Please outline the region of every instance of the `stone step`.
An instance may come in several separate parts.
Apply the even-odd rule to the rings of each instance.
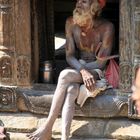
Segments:
[[[140,140],[140,121],[138,120],[131,120],[127,118],[110,118],[106,119],[102,118],[91,118],[79,117],[73,119],[71,127],[71,140],[77,140],[75,139],[84,140],[95,140],[95,138],[99,138],[97,139],[102,140],[101,138],[105,138],[103,140],[115,139],[120,140],[118,139],[129,140]],[[46,120],[46,116],[44,115],[36,115],[29,113],[1,113],[0,116],[0,125],[4,124],[5,127],[10,136],[10,140],[28,140],[26,136],[26,133],[30,133],[32,132],[43,124],[44,124]],[[61,135],[61,118],[58,118],[55,123],[53,129],[53,137],[57,139],[60,139]]]
[[[26,137],[26,133],[9,133],[10,137],[10,140],[30,140]],[[70,138],[70,140],[116,140],[118,139],[114,139],[102,138],[86,138],[80,137],[82,138],[78,137],[76,138]],[[53,140],[61,140],[60,136],[57,137],[53,138],[51,139]]]

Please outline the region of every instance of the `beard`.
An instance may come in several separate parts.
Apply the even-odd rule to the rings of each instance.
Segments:
[[[73,14],[73,18],[74,24],[77,24],[81,27],[87,27],[88,29],[89,25],[91,28],[91,24],[93,27],[93,17],[90,11],[84,12],[86,11],[81,10],[80,12],[76,9],[74,9]]]

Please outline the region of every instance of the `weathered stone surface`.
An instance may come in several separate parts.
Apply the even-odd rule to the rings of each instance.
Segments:
[[[23,86],[30,86],[31,84],[31,31],[30,8],[30,1],[26,0],[20,0],[14,1],[16,0],[12,0],[4,1],[6,0],[1,0],[0,2],[2,7],[6,7],[4,8],[0,8],[4,10],[3,13],[1,10],[0,30],[0,72],[1,70],[0,77],[0,82],[2,85]]]
[[[75,113],[77,116],[81,116],[96,117],[105,117],[103,118],[118,116],[127,116],[127,108],[122,106],[127,105],[127,100],[128,100],[127,96],[120,96],[118,95],[118,91],[113,89],[109,89],[105,91],[100,95],[99,95],[94,98],[88,98],[83,107],[81,108],[78,106],[76,106],[76,110]],[[120,113],[121,111],[121,115]]]
[[[111,120],[107,123],[104,135],[107,136],[118,137],[116,138],[128,140],[129,139],[137,139],[139,140],[140,138],[140,121],[138,120],[133,121],[128,119],[122,119],[118,120]]]
[[[113,139],[136,140],[140,140],[140,122],[137,120],[130,120],[126,118],[106,119],[78,117],[77,117],[73,119],[73,120],[71,128],[71,140],[77,140],[75,139],[84,140],[97,140],[94,138],[107,138],[104,140]],[[13,114],[5,113],[1,113],[0,118],[0,119],[3,123],[7,129],[8,133],[10,134],[11,140],[28,140],[26,137],[26,133],[30,133],[40,126],[45,123],[46,119],[46,115],[36,115],[24,113]],[[55,123],[53,129],[53,137],[57,139],[61,137],[61,118],[58,118]],[[22,137],[21,138],[21,139],[18,138]],[[101,140],[103,139],[98,139]]]
[[[52,100],[56,86],[55,85],[47,84],[37,84],[32,87],[28,88],[22,88],[9,86],[5,87],[1,87],[0,106],[0,110],[1,112],[5,111],[10,112],[16,112],[20,111],[25,112],[31,112],[37,114],[43,114],[47,115],[49,111],[51,106]],[[113,89],[108,89],[110,90],[103,91],[105,92],[95,98],[91,98],[87,99],[87,100],[82,108],[81,109],[79,105],[76,105],[75,114],[75,116],[96,117],[105,117],[103,118],[118,116],[128,116],[128,108],[127,110],[128,102],[128,97],[126,96],[118,95],[118,91]],[[126,107],[123,106],[125,105]]]
[[[38,119],[37,117],[33,117],[31,114],[21,113],[15,114],[17,113],[11,114],[13,113],[9,114],[11,113],[1,113],[0,115],[0,119],[4,125],[7,129],[8,131],[17,132],[15,131],[22,132],[29,132],[35,130],[35,129],[37,126]]]
[[[90,137],[88,136],[92,137],[96,137],[103,136],[104,130],[104,126],[105,128],[106,122],[104,120],[98,119],[92,119],[84,120],[86,119],[80,120],[80,119],[78,120],[73,120],[73,122],[71,128],[72,132],[71,130],[73,136],[78,136],[83,137],[81,136]]]
[[[0,111],[11,111],[16,112],[17,110],[17,103],[16,98],[17,100],[17,95],[15,91],[16,89],[16,87],[0,86]]]
[[[21,133],[9,133],[10,135],[11,140],[29,140],[26,136],[26,132],[25,134]],[[78,137],[80,138],[72,138],[69,140],[115,140],[117,139],[113,139],[99,138],[82,138]],[[61,140],[60,136],[56,137],[52,137],[55,138],[52,140]]]
[[[128,115],[128,111],[127,106],[128,100],[127,96],[124,96],[118,95],[118,91],[113,89],[110,89],[103,92],[102,95],[100,95],[95,98],[91,98],[87,99],[87,100],[82,108],[81,109],[79,105],[76,105],[75,116],[96,117],[105,117],[122,116],[126,116]],[[27,110],[34,113],[39,114],[45,114],[47,115],[50,109],[52,100],[54,93],[56,87],[53,85],[54,86],[49,85],[49,87],[46,83],[46,85],[37,85],[30,89],[26,89],[18,88],[17,93],[19,95],[22,97],[22,102],[18,101],[18,107],[20,111],[24,111]],[[26,108],[23,108],[25,104]],[[122,106],[126,105],[126,107],[124,107]]]
[[[53,96],[56,86],[57,85],[49,84],[35,84],[31,87],[33,88],[17,88],[10,86],[5,87],[6,88],[14,91],[14,96],[10,98],[14,99],[14,104],[15,108],[14,110],[10,108],[14,105],[9,103],[8,105],[9,105],[6,109],[6,111],[14,111],[18,112],[19,111],[26,112],[28,111],[37,114],[43,114],[47,115],[50,109]],[[128,115],[131,111],[130,110],[128,114],[128,101],[129,99],[127,95],[121,95],[119,91],[120,90],[118,90],[111,89],[104,92],[103,95],[100,95],[95,98],[91,98],[87,99],[87,100],[82,108],[81,109],[79,105],[76,105],[75,114],[75,116],[94,117],[105,117],[103,118],[111,117],[115,116],[116,117],[120,116],[127,117]],[[0,111],[5,111],[4,105],[3,105],[1,106],[0,107]],[[3,88],[5,88],[4,87],[0,87]],[[6,98],[8,98],[7,95]]]
[[[26,137],[26,133],[9,133],[10,137],[11,140],[30,140]]]

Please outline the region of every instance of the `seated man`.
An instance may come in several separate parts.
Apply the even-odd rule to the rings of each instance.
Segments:
[[[76,7],[73,13],[73,17],[68,18],[66,22],[66,59],[71,68],[67,68],[60,73],[57,86],[54,95],[50,111],[47,119],[45,124],[34,132],[28,136],[32,140],[51,140],[52,127],[62,108],[62,136],[61,140],[68,140],[69,138],[70,127],[74,112],[75,102],[76,97],[77,99],[79,86],[83,82],[85,86],[89,91],[94,91],[96,81],[99,77],[97,72],[93,70],[96,69],[103,70],[106,64],[106,60],[96,59],[96,52],[97,46],[100,46],[100,49],[98,53],[98,57],[109,56],[112,48],[114,35],[114,26],[108,21],[100,17],[100,12],[101,14],[102,9],[105,5],[105,0],[77,0]],[[75,55],[78,54],[78,56]]]

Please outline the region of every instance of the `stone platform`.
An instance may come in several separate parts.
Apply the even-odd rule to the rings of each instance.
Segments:
[[[132,120],[125,118],[110,118],[106,119],[100,118],[94,118],[78,117],[74,117],[71,128],[71,140],[123,140],[140,140],[140,121],[136,120]],[[9,133],[10,140],[28,140],[28,139],[25,134],[32,132],[41,125],[45,122],[47,116],[43,115],[35,115],[31,113],[1,113],[0,117],[1,123],[1,124],[5,124],[4,125],[7,130],[8,135]],[[61,134],[61,118],[58,118],[55,123],[53,129],[53,138],[57,140],[60,140]]]
[[[71,128],[71,140],[114,140],[118,139],[131,140],[140,140],[140,120],[129,119],[131,116],[131,110],[129,114],[128,103],[128,95],[121,94],[118,90],[110,89],[95,98],[90,98],[87,100],[82,108],[77,105],[76,106],[74,117]],[[27,133],[31,133],[44,123],[48,114],[51,104],[55,88],[55,85],[37,84],[30,88],[4,87],[0,87],[1,94],[0,98],[2,102],[0,102],[0,125],[4,125],[7,130],[8,135],[9,133],[10,140],[29,140],[26,136]],[[61,115],[60,118],[57,119],[53,128],[53,139],[60,140],[61,136]]]

